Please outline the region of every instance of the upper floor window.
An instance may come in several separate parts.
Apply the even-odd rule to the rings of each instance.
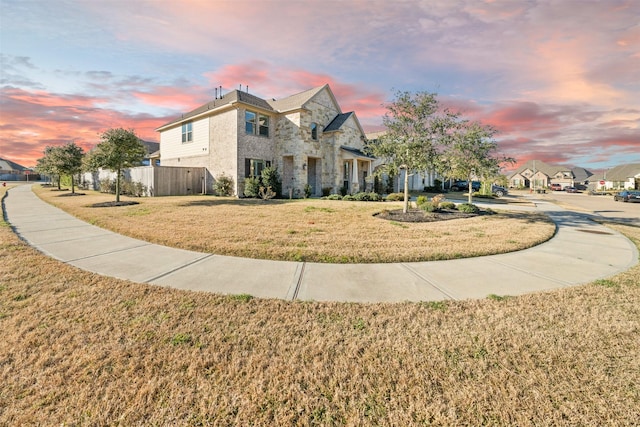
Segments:
[[[245,113],[245,130],[247,134],[265,136],[269,137],[269,116],[263,114],[259,114],[255,112],[247,110]]]
[[[193,140],[192,122],[187,122],[189,123],[183,123],[182,126],[182,143],[192,142]]]
[[[317,123],[313,122],[311,124],[311,138],[314,140],[318,140],[318,127]]]

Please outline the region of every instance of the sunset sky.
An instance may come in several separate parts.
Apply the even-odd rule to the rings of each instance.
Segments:
[[[640,0],[410,0],[406,1],[346,0],[183,1],[171,0],[0,0],[0,157],[32,167],[47,145],[61,145],[73,140],[87,150],[98,142],[100,133],[111,127],[133,128],[144,140],[159,141],[156,127],[214,98],[214,87],[222,86],[224,93],[248,84],[250,93],[266,98],[279,98],[328,83],[344,111],[355,111],[366,131],[380,131],[385,106],[398,90],[436,92],[441,103],[463,112],[466,117],[496,126],[501,153],[517,158],[519,164],[531,159],[596,170],[624,163],[640,163]]]

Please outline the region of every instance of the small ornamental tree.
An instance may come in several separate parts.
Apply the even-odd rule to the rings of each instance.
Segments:
[[[144,146],[136,135],[133,130],[126,130],[122,128],[112,128],[101,134],[101,142],[90,152],[86,163],[86,167],[91,170],[95,170],[99,168],[106,168],[116,173],[116,202],[120,202],[121,182],[122,171],[127,168],[140,165],[145,155],[146,151]]]
[[[59,191],[61,188],[61,172],[59,166],[60,164],[59,159],[59,155],[60,147],[47,146],[43,152],[44,156],[37,160],[36,170],[41,174],[50,176],[51,178],[56,180],[58,189]]]
[[[71,142],[62,147],[59,148],[58,153],[60,173],[64,175],[69,175],[71,179],[72,194],[75,194],[75,175],[80,173],[83,168],[83,164],[84,150],[73,142]]]
[[[403,213],[408,211],[409,198],[408,179],[411,173],[432,168],[436,162],[440,151],[439,147],[443,145],[456,124],[457,114],[452,113],[440,106],[434,93],[420,92],[413,94],[409,92],[397,92],[395,101],[387,107],[388,111],[383,118],[383,123],[388,131],[380,138],[367,144],[367,151],[374,156],[382,159],[383,165],[376,170],[376,175],[386,174],[390,176],[399,175],[400,171],[404,171],[404,202]]]
[[[495,153],[498,147],[496,142],[493,138],[496,133],[495,128],[476,122],[464,121],[459,123],[445,152],[441,155],[439,166],[447,171],[453,177],[467,180],[469,185],[468,192],[468,203],[472,204],[472,180],[478,178],[484,181],[497,176],[503,164],[516,162],[513,158],[500,156]]]

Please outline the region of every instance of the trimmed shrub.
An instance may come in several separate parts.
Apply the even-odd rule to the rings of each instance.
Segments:
[[[388,201],[404,201],[404,193],[392,193],[387,195],[385,200]]]
[[[312,192],[312,187],[308,183],[304,185],[304,198],[306,199],[310,197]]]
[[[245,179],[244,184],[244,191],[243,193],[245,197],[257,198],[261,184],[259,179],[250,177]]]
[[[343,198],[344,197],[339,194],[331,194],[326,197],[329,200],[342,200]]]
[[[478,213],[481,211],[480,210],[476,205],[467,203],[463,203],[463,204],[458,205],[458,210],[462,212],[469,213]]]
[[[421,205],[420,204],[420,208],[426,212],[435,212],[439,210],[432,202],[426,202]]]
[[[322,190],[322,195],[323,197],[327,197],[331,195],[331,190],[332,192],[333,187],[323,187]]]
[[[440,209],[456,210],[456,206],[455,203],[447,201],[440,203]]]
[[[231,196],[233,193],[233,178],[222,174],[216,178],[214,183],[213,188],[217,196]]]
[[[342,200],[347,201],[355,201],[355,197],[351,195],[346,195],[342,197]]]
[[[420,207],[424,204],[428,202],[428,200],[426,196],[421,195],[417,197],[416,201],[416,205],[419,207]]]

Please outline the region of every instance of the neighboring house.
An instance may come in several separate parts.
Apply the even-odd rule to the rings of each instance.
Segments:
[[[318,196],[324,192],[339,193],[341,188],[350,193],[364,191],[371,180],[373,158],[363,153],[365,137],[363,130],[354,112],[343,113],[329,86],[324,85],[281,99],[263,99],[244,91],[234,90],[156,129],[160,134],[160,158],[163,166],[203,167],[207,173],[205,186],[208,193],[212,191],[214,180],[223,175],[234,179],[235,195],[243,196],[244,178],[259,176],[265,167],[274,166],[278,168],[282,181],[283,195],[291,194],[295,197],[302,195],[307,184],[311,187],[311,194]]]
[[[604,172],[602,180],[597,180],[595,188],[600,190],[609,189],[640,189],[640,163],[633,164],[625,164],[617,166]]]
[[[434,187],[438,179],[442,184],[442,178],[433,170],[426,171],[412,171],[409,176],[408,183],[409,191],[423,191],[427,187]],[[400,192],[404,191],[404,175],[405,171],[401,170],[398,176],[393,177],[392,182],[389,183],[389,177],[385,175],[376,180],[376,190],[380,193],[386,193],[387,189],[394,192]],[[374,142],[386,134],[386,131],[380,131],[366,134],[366,141]],[[382,165],[382,159],[376,159],[373,164],[374,170]]]
[[[578,167],[569,168],[565,166],[551,165],[539,160],[531,160],[521,166],[508,177],[510,187],[540,189],[549,187],[552,184],[559,184],[564,188],[570,186],[585,186],[589,183],[589,179],[593,174],[584,168]]]
[[[39,179],[39,175],[33,173],[33,170],[6,159],[0,157],[0,180],[5,181],[20,181],[37,180]]]

